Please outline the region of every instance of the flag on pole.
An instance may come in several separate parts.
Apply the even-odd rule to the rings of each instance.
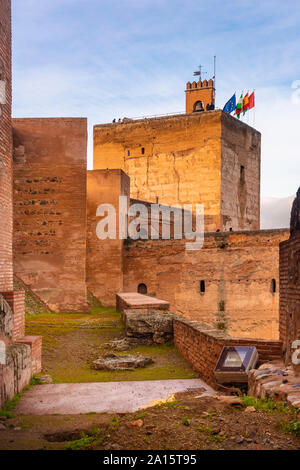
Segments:
[[[199,71],[195,71],[194,74],[194,76],[200,76],[201,74],[201,72]]]
[[[248,108],[250,111],[250,109],[254,108],[255,104],[255,92],[253,91],[251,95],[249,97],[249,104]]]
[[[246,112],[249,108],[249,94],[247,91],[247,93],[243,99],[243,114],[244,116]]]
[[[239,120],[240,118],[240,116],[243,109],[243,93],[242,93],[238,102],[236,106],[235,114],[238,118]]]
[[[225,105],[223,109],[223,111],[230,114],[234,111],[235,111],[236,107],[236,96],[235,93]]]

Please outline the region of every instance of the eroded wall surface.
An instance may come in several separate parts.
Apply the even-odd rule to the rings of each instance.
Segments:
[[[291,361],[291,345],[294,340],[300,339],[300,233],[281,243],[280,248],[280,339],[283,341],[287,362]]]
[[[0,0],[0,410],[6,401],[12,399],[15,394],[20,392],[29,383],[32,373],[32,357],[30,345],[19,344],[17,341],[24,335],[24,292],[13,292],[13,269],[12,246],[13,219],[12,180],[12,138],[11,113],[11,0]]]
[[[94,126],[94,169],[121,168],[130,176],[132,198],[165,204],[170,206],[188,204],[204,204],[205,224],[205,231],[237,229],[259,229],[260,147],[260,134],[255,130],[220,111],[205,112],[134,121]],[[241,165],[245,168],[245,184],[240,184]]]
[[[122,170],[94,170],[87,172],[87,282],[87,289],[106,306],[115,306],[116,298],[116,294],[123,291],[123,249],[124,241],[119,239],[119,196],[127,196],[129,205],[129,178]],[[115,211],[116,217],[116,239],[99,239],[97,235],[97,226],[108,214],[105,210],[101,216],[97,215],[97,209],[102,204],[110,204]],[[104,230],[108,230],[107,226]]]
[[[85,270],[86,244],[86,168],[87,122],[84,118],[53,119],[13,119],[14,172],[14,270],[16,275],[28,286],[54,311],[84,311],[88,309],[86,298]]]
[[[260,179],[261,157],[261,137],[260,133],[236,119],[224,113],[222,115],[222,156],[221,179],[221,191],[222,195],[221,204],[221,209],[222,225],[224,230],[228,230],[231,228],[234,230],[260,230]]]
[[[11,127],[11,5],[9,0],[0,0],[0,291],[11,291],[13,288],[13,273],[12,250],[12,230],[13,226],[12,217],[12,150]]]
[[[185,240],[170,240],[128,241],[125,246],[124,255],[124,292],[136,292],[138,284],[145,283],[149,293],[170,302],[170,310],[181,315],[213,326],[233,336],[269,339],[279,339],[279,243],[289,237],[289,230],[262,230],[264,231],[218,233],[206,233],[204,246],[201,250],[189,251],[185,250]],[[205,291],[201,292],[201,281],[205,281],[203,286]]]
[[[137,199],[169,205],[205,203],[206,229],[214,230],[220,226],[220,199],[221,183],[220,178],[221,156],[221,113],[201,113],[193,115],[183,115],[118,124],[95,126],[94,131],[94,169],[117,168],[123,169],[130,178],[131,197]]]

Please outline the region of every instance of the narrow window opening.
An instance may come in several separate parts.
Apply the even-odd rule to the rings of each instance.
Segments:
[[[127,155],[130,156],[130,150],[128,150]]]
[[[144,154],[145,154],[145,149],[143,146],[141,149],[141,153]]]
[[[272,279],[271,284],[271,289],[272,293],[276,293],[277,289],[276,283],[276,279]]]
[[[240,179],[241,183],[244,183],[245,181],[245,168],[246,167],[242,166],[240,168]]]
[[[206,281],[202,280],[200,282],[200,291],[201,293],[205,293],[205,282]]]

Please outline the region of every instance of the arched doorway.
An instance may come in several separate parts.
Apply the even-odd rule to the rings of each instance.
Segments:
[[[142,283],[138,285],[138,293],[140,294],[147,295],[147,288],[146,284]]]

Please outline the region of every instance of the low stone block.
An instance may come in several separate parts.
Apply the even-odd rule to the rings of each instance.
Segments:
[[[99,370],[105,370],[109,371],[118,370],[133,370],[136,368],[142,368],[153,363],[152,358],[144,356],[119,356],[112,354],[106,354],[106,355],[98,359],[92,363],[92,369]]]
[[[147,314],[141,314],[138,312],[126,312],[126,309],[124,312],[124,319],[126,335],[131,337],[146,338],[151,338],[156,343],[162,343],[173,338],[173,320],[174,316],[172,314],[159,312],[155,311],[151,311]]]

